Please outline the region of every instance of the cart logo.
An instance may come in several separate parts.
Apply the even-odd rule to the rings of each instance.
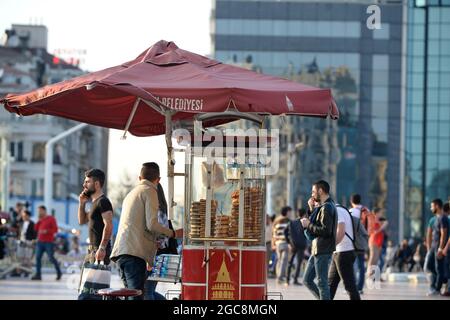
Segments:
[[[211,289],[212,291],[212,300],[236,300],[234,295],[235,291],[235,288],[231,280],[230,275],[225,262],[225,254],[224,252],[222,263],[217,275],[217,277]]]

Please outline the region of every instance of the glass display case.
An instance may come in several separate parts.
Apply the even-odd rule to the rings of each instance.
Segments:
[[[214,153],[214,158],[191,151],[186,151],[185,207],[183,248],[182,299],[195,300],[223,299],[238,300],[248,299],[257,300],[265,299],[267,292],[267,274],[265,236],[265,192],[266,182],[263,164],[254,161],[247,140],[239,152],[229,152],[225,147],[221,154]]]

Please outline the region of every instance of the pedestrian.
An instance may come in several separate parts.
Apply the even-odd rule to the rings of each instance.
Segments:
[[[375,208],[372,213],[368,215],[367,220],[369,239],[369,257],[367,265],[367,274],[368,278],[374,277],[379,269],[378,264],[384,240],[384,231],[388,224],[387,220],[382,220],[383,210],[380,208]]]
[[[276,214],[274,214],[270,216],[270,223],[271,227],[270,231],[271,235],[270,239],[270,247],[271,245],[270,251],[270,255],[269,272],[268,277],[271,278],[276,278],[276,270],[277,260],[276,247],[273,243],[274,240],[273,227],[276,218]]]
[[[176,232],[162,225],[158,222],[158,209],[159,203],[158,199],[157,186],[160,180],[160,175],[159,166],[153,162],[143,163],[139,177],[139,184],[128,193],[123,202],[118,231],[110,259],[117,263],[119,269],[119,273],[125,287],[127,288],[140,290],[144,293],[145,282],[147,277],[147,264],[152,267],[157,248],[156,241],[158,236],[162,234],[174,238],[176,237]],[[136,299],[143,300],[143,295],[136,297]]]
[[[301,221],[307,237],[312,240],[312,244],[311,255],[308,261],[304,276],[304,283],[316,298],[322,300],[330,300],[330,289],[328,283],[328,272],[332,254],[336,248],[337,211],[334,202],[330,196],[330,185],[325,181],[321,180],[313,184],[312,189],[312,195],[308,202],[309,211],[308,218],[303,218]],[[318,285],[315,284],[314,280],[317,276],[318,281]]]
[[[432,231],[431,249],[434,254],[434,262],[435,272],[432,274],[430,290],[427,295],[432,296],[439,295],[443,284],[447,281],[447,270],[445,270],[447,257],[444,254],[444,250],[448,241],[449,222],[447,216],[444,215],[443,208],[443,203],[441,199],[434,199],[431,203],[430,207],[431,211],[435,214],[435,218]]]
[[[389,274],[391,270],[395,265],[396,261],[396,257],[397,249],[392,240],[388,240],[387,246],[386,250],[385,263],[383,267],[382,272],[383,273],[388,272]]]
[[[358,194],[352,194],[351,199],[351,204],[352,208],[350,210],[351,214],[355,217],[361,219],[361,222],[367,231],[367,217],[370,211],[367,207],[361,204],[361,196]],[[366,273],[365,264],[365,258],[366,252],[358,252],[356,258],[356,268],[358,272],[357,286],[360,294],[363,294],[364,285],[365,281],[365,271]]]
[[[272,222],[271,218],[268,213],[267,215],[266,213],[265,233],[266,254],[266,262],[267,266],[268,274],[270,273],[270,264],[272,252]]]
[[[328,282],[330,289],[330,297],[332,301],[335,296],[338,286],[342,279],[344,286],[351,300],[361,300],[356,283],[354,271],[353,267],[356,257],[355,247],[353,243],[355,239],[354,228],[352,216],[348,209],[338,204],[336,205],[338,218],[337,219],[336,242],[336,251],[333,253],[331,265],[328,276]]]
[[[296,266],[293,284],[298,285],[303,285],[298,280],[303,262],[304,258],[304,253],[307,245],[307,241],[305,236],[303,227],[300,220],[306,216],[306,210],[302,208],[298,210],[298,217],[295,219],[289,222],[288,226],[285,233],[290,249],[290,258],[288,267],[286,283],[289,284],[291,273],[292,268],[295,260],[297,261]]]
[[[31,260],[33,252],[33,243],[37,236],[35,229],[35,223],[31,219],[31,212],[28,210],[22,210],[21,217],[21,221],[19,225],[19,247],[18,256],[22,257],[24,261],[24,267],[31,268]],[[28,276],[28,273],[25,273],[25,276]]]
[[[429,219],[427,224],[426,239],[426,245],[427,251],[425,259],[424,267],[424,271],[427,277],[429,285],[429,292],[430,294],[434,292],[434,284],[436,276],[435,259],[434,249],[432,248],[433,236],[433,230],[436,217],[433,212],[433,216]]]
[[[447,274],[447,288],[442,295],[448,297],[450,297],[450,286],[448,282],[450,277],[450,236],[443,251],[443,252],[446,257],[447,267],[446,266]],[[443,205],[443,209],[444,215],[446,215],[449,220],[449,235],[450,233],[450,202],[448,202]]]
[[[174,230],[170,220],[168,218],[167,203],[162,185],[159,182],[157,186],[159,206],[158,211],[158,222],[165,227]],[[156,257],[162,254],[178,254],[177,248],[178,246],[176,238],[170,238],[164,235],[160,235],[157,239],[157,248]],[[153,280],[148,277],[145,283],[145,287],[144,300],[167,300],[164,296],[156,291],[158,281]],[[149,275],[152,268],[149,268]]]
[[[60,280],[62,276],[62,273],[60,269],[59,262],[55,259],[54,254],[54,245],[55,235],[58,230],[56,219],[54,217],[47,214],[47,208],[42,205],[38,207],[38,215],[39,219],[35,226],[35,230],[37,233],[36,258],[36,271],[35,275],[30,279],[35,280],[41,280],[41,271],[42,257],[45,251],[48,257],[50,262],[54,265],[57,275],[56,280]]]
[[[277,261],[276,270],[276,274],[278,283],[282,283],[286,282],[286,276],[289,254],[289,250],[288,243],[286,238],[285,231],[290,221],[289,216],[293,208],[286,206],[282,208],[280,216],[276,218],[273,224],[272,249],[276,250]]]
[[[403,272],[405,271],[404,266],[408,267],[408,272],[411,272],[414,265],[413,260],[413,252],[411,248],[408,243],[408,239],[403,239],[399,248],[396,254],[396,264],[399,271],[399,272]]]
[[[83,184],[83,189],[79,196],[78,219],[80,225],[88,224],[89,243],[87,255],[85,256],[80,277],[80,286],[83,275],[85,263],[92,264],[96,262],[103,262],[105,266],[110,264],[111,244],[111,238],[113,226],[112,222],[113,210],[111,202],[104,193],[103,188],[105,184],[106,176],[102,170],[98,169],[91,169],[85,172],[85,178]],[[78,298],[79,300],[94,299],[95,296],[81,292]],[[89,212],[86,212],[86,204],[91,201]],[[99,295],[97,298],[100,299]]]
[[[103,189],[106,177],[104,172],[99,169],[91,169],[85,172],[85,178],[83,184],[83,190],[79,196],[78,219],[80,225],[88,224],[89,241],[88,252],[84,262],[93,263],[103,261],[106,266],[110,263],[111,245],[110,241],[113,227],[112,222],[113,210],[111,202],[104,193]],[[86,213],[86,205],[88,201],[91,201],[90,211]]]

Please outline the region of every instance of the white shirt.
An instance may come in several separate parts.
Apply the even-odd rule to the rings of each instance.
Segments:
[[[20,240],[22,241],[26,241],[26,233],[29,225],[29,221],[24,221],[22,226]]]
[[[355,217],[360,219],[361,217],[361,213],[362,205],[358,205],[357,207],[353,208],[352,208],[349,210],[351,214]]]
[[[338,207],[337,206],[338,220],[338,224],[343,223],[345,224],[345,232],[344,237],[339,244],[336,245],[336,252],[343,252],[350,251],[354,250],[354,246],[352,241],[346,234],[348,234],[352,239],[354,238],[353,233],[353,229],[351,216],[349,214],[344,208]]]

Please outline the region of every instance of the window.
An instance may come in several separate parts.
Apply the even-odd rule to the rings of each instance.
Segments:
[[[35,162],[41,162],[45,161],[45,143],[38,142],[33,144],[32,155],[32,161]]]
[[[21,162],[25,161],[24,157],[23,156],[23,143],[22,141],[17,143],[17,161]]]
[[[14,142],[10,142],[10,153],[11,157],[15,157],[15,144]]]
[[[390,37],[390,28],[389,24],[385,23],[381,23],[381,29],[374,29],[373,32],[373,38],[376,39],[389,39]]]

